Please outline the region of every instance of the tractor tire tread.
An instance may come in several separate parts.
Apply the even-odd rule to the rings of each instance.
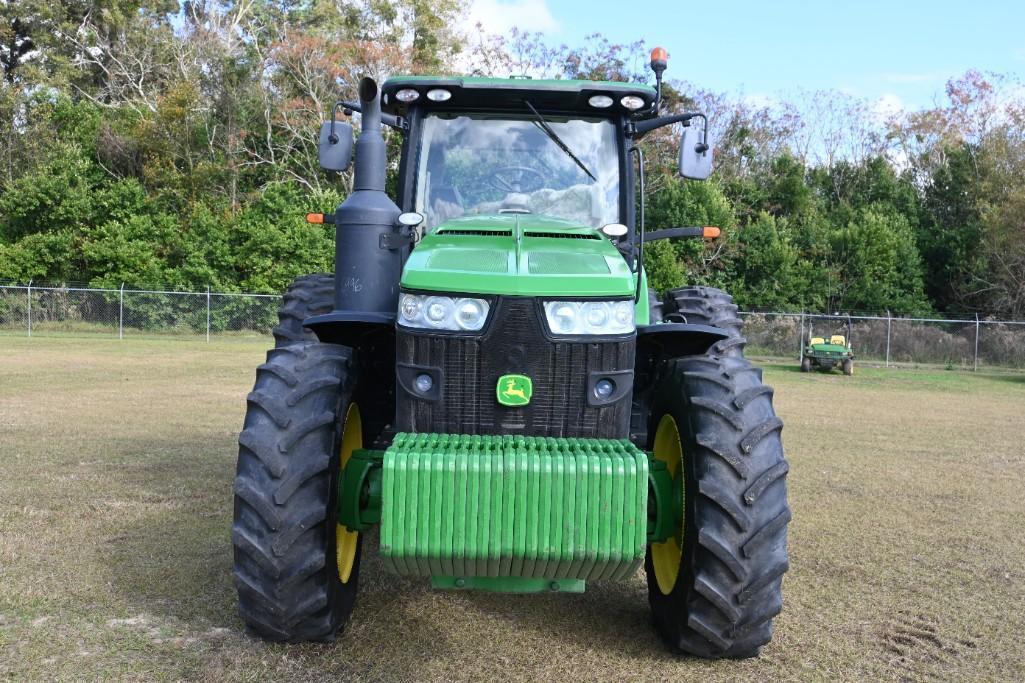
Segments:
[[[282,304],[278,309],[278,324],[271,330],[275,340],[275,348],[317,340],[316,335],[302,325],[303,321],[310,316],[328,313],[333,309],[334,295],[334,276],[326,273],[316,273],[296,278],[288,287],[282,297]]]
[[[786,537],[791,514],[787,503],[786,480],[789,468],[783,454],[781,437],[782,423],[772,409],[773,391],[762,384],[761,373],[742,357],[744,339],[738,332],[703,354],[668,361],[654,390],[649,422],[654,426],[663,414],[673,414],[679,427],[684,452],[687,519],[684,535],[683,561],[675,588],[667,595],[658,588],[650,553],[646,561],[649,597],[657,630],[671,649],[706,658],[743,658],[755,656],[772,637],[772,620],[782,607],[782,580],[788,568]],[[713,295],[704,288],[703,294],[725,304],[725,294]],[[654,439],[655,429],[649,426],[649,439]],[[695,288],[688,288],[687,298],[695,295]]]
[[[340,593],[331,550],[334,534],[331,472],[340,426],[339,412],[348,402],[355,388],[355,363],[351,349],[336,345],[305,342],[271,349],[264,364],[257,368],[257,376],[239,443],[240,447],[235,483],[235,509],[232,537],[234,549],[234,578],[239,594],[239,610],[249,632],[271,641],[331,641],[349,614],[353,597]]]
[[[700,286],[688,286],[667,291],[664,298],[663,310],[666,318],[682,316],[688,323],[706,325],[722,329],[731,338],[742,338],[743,321],[738,317],[738,308],[729,294],[716,288]],[[742,355],[743,341],[734,347],[726,347],[729,355]]]

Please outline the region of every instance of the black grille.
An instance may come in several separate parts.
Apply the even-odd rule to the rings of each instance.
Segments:
[[[453,235],[460,236],[481,236],[504,237],[512,237],[512,230],[481,230],[459,229],[443,229],[437,234],[449,236]]]
[[[505,298],[497,301],[488,330],[483,337],[412,333],[400,327],[397,334],[397,360],[400,365],[439,370],[442,378],[441,399],[434,402],[418,398],[398,382],[396,431],[478,434],[517,434],[558,437],[627,438],[629,430],[631,391],[607,406],[589,406],[587,397],[592,373],[626,371],[627,375],[616,375],[618,381],[630,381],[634,358],[635,338],[597,341],[553,341],[545,337],[536,301],[528,298]],[[496,384],[502,374],[526,374],[533,382],[533,395],[529,405],[515,408],[500,405],[496,398]]]
[[[597,235],[585,233],[548,232],[532,231],[525,231],[525,236],[529,237],[559,239],[575,239],[598,240],[602,238]]]

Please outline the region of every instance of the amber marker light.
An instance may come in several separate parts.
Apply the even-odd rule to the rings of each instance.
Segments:
[[[721,233],[720,228],[712,226],[704,226],[702,229],[702,234],[703,238],[707,239],[711,239],[718,238]]]
[[[654,69],[656,65],[664,66],[667,65],[668,59],[667,51],[661,47],[655,47],[651,52],[651,64]]]
[[[322,224],[325,222],[324,218],[324,214],[320,213],[307,213],[306,216],[306,222],[312,224]]]

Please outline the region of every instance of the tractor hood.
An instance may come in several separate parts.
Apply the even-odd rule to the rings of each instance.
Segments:
[[[404,267],[401,284],[406,289],[520,296],[560,296],[623,297],[632,295],[635,290],[634,277],[623,257],[609,239],[595,229],[558,219],[532,214],[502,214],[504,215],[463,217],[445,222],[423,238],[413,251]]]

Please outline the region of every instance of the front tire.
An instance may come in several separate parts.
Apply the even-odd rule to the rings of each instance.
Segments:
[[[234,578],[238,591],[239,611],[249,631],[265,639],[284,641],[332,641],[353,610],[359,578],[360,538],[336,524],[337,486],[340,462],[362,445],[362,427],[354,397],[355,369],[350,348],[330,344],[299,343],[268,351],[267,362],[258,367],[255,388],[249,395],[244,428],[239,437],[240,448],[234,487],[235,497],[232,536],[234,548]]]
[[[681,522],[675,538],[649,546],[645,565],[655,626],[664,641],[674,650],[708,658],[742,658],[754,656],[771,638],[773,618],[782,608],[781,580],[788,567],[785,532],[791,515],[787,502],[785,477],[788,471],[780,436],[782,422],[776,417],[771,402],[772,390],[761,382],[761,372],[740,356],[724,354],[743,348],[743,338],[720,341],[706,354],[671,360],[654,390],[649,431],[654,458],[666,461],[670,473],[679,472],[675,481],[683,488]]]
[[[848,358],[843,361],[842,366],[842,370],[844,375],[850,376],[854,374],[854,364],[852,359]]]

